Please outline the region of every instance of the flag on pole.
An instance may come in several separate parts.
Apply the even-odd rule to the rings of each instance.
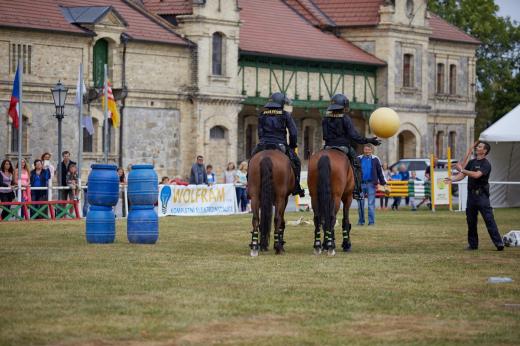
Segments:
[[[86,129],[90,136],[94,134],[94,128],[92,118],[92,117],[87,115],[82,117],[82,127]]]
[[[83,96],[86,92],[86,88],[85,84],[83,80],[81,80],[81,75],[80,77],[81,72],[79,70],[78,74],[78,78],[76,91],[76,95],[75,104],[78,108],[82,106],[83,104]]]
[[[119,127],[119,121],[120,117],[115,100],[113,94],[110,81],[107,81],[107,86],[108,86],[107,90],[108,106],[108,110],[110,117],[112,120],[112,124],[115,128]],[[104,98],[105,100],[104,96],[102,100],[103,102],[103,108],[104,106]]]
[[[19,74],[20,70],[18,65],[16,72],[11,99],[10,100],[10,104],[9,108],[8,113],[12,120],[13,124],[15,128],[18,128],[19,124],[19,112],[20,90]]]

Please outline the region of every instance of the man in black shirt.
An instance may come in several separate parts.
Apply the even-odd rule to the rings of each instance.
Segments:
[[[476,159],[471,159],[463,170],[461,163],[457,163],[455,167],[458,172],[451,180],[447,179],[447,182],[458,181],[462,180],[466,176],[468,176],[468,195],[466,213],[468,228],[468,250],[474,250],[478,249],[478,237],[477,228],[478,212],[480,212],[485,222],[490,237],[499,252],[505,248],[503,242],[494,219],[492,207],[490,206],[489,193],[489,186],[488,182],[491,170],[491,166],[486,157],[490,150],[490,146],[487,142],[479,141],[475,147],[476,153]]]

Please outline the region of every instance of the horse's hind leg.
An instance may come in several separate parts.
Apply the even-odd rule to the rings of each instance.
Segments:
[[[274,237],[274,249],[277,255],[285,252],[284,247],[284,240],[283,240],[285,225],[284,217],[285,205],[283,201],[277,200],[275,203],[275,213],[274,222],[275,226]]]
[[[253,229],[252,230],[252,235],[250,247],[251,249],[250,256],[254,257],[258,256],[259,246],[259,209],[258,200],[255,198],[251,200],[251,207],[253,215],[252,222]]]
[[[351,242],[350,237],[351,225],[349,221],[349,207],[351,203],[352,199],[348,198],[344,201],[343,206],[343,215],[342,226],[343,238],[342,247],[343,251],[347,252],[351,250]]]
[[[314,233],[314,254],[317,255],[321,254],[322,250],[321,234],[320,227],[321,222],[320,219],[319,214],[318,216],[315,212],[313,220],[315,228]]]

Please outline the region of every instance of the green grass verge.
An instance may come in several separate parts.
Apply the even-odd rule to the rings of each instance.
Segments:
[[[286,255],[276,256],[272,250],[255,258],[249,258],[250,215],[219,217],[169,217],[160,219],[160,237],[157,245],[132,245],[126,241],[126,223],[118,221],[116,243],[108,245],[90,245],[85,242],[85,222],[41,222],[0,224],[0,344],[10,345],[43,344],[78,345],[199,345],[213,344],[266,345],[371,345],[376,344],[413,345],[518,345],[520,338],[520,248],[508,248],[503,252],[495,251],[480,218],[479,222],[480,250],[472,252],[462,251],[466,244],[465,214],[459,213],[402,210],[398,212],[377,212],[376,227],[352,227],[353,252],[347,254],[340,252],[334,257],[312,255],[313,229],[311,225],[286,227]],[[496,210],[496,219],[502,234],[512,229],[520,229],[520,209]],[[509,276],[515,281],[508,284],[488,284],[489,276]],[[311,213],[287,213],[286,220],[293,220],[302,216],[311,221]],[[356,211],[352,211],[352,224],[357,221]],[[337,239],[342,237],[336,227]]]

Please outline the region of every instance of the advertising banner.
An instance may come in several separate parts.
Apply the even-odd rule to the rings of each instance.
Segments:
[[[233,184],[217,184],[212,186],[200,185],[190,185],[186,186],[178,185],[164,185],[160,186],[159,196],[158,213],[159,216],[173,215],[186,216],[217,215],[228,215],[237,212],[237,205],[235,188]]]
[[[448,171],[437,171],[437,169],[434,173],[435,184],[434,185],[434,201],[435,205],[449,205],[449,186],[443,180],[448,177]]]

